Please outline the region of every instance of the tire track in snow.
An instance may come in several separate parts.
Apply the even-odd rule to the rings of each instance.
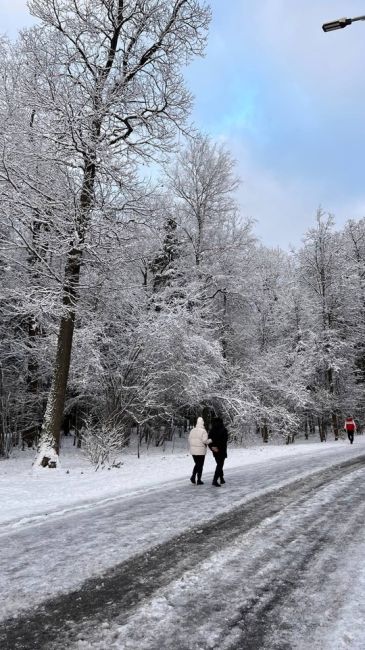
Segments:
[[[306,498],[320,488],[348,474],[365,466],[365,456],[359,456],[290,483],[279,489],[270,491],[263,497],[258,497],[219,516],[200,527],[196,527],[114,568],[103,576],[86,581],[80,589],[52,599],[33,610],[23,613],[18,617],[3,621],[0,630],[0,647],[4,650],[35,650],[69,647],[84,627],[97,625],[103,621],[117,619],[122,624],[134,608],[144,599],[150,597],[158,589],[167,585],[208,555],[219,550],[223,538],[225,547],[234,542],[235,538],[261,524],[265,519],[275,516],[284,508]]]
[[[267,569],[267,565],[270,561],[262,557],[252,568],[252,572],[262,572],[264,577],[255,591],[255,595],[240,608],[239,617],[232,625],[232,641],[226,634],[226,642],[221,645],[223,650],[284,650],[320,648],[324,650],[329,647],[320,639],[318,646],[308,637],[323,624],[324,610],[333,605],[332,618],[336,619],[340,608],[344,603],[347,597],[348,584],[341,584],[341,577],[337,576],[338,565],[344,563],[343,550],[344,545],[356,545],[356,541],[363,540],[363,532],[365,505],[363,492],[351,496],[351,508],[349,508],[349,495],[345,490],[336,496],[333,503],[323,503],[319,510],[314,510],[303,518],[302,530],[294,529],[285,530],[285,525],[278,523],[277,536],[283,548],[282,556],[276,567]],[[299,534],[303,536],[305,530],[305,551],[298,554],[294,544]],[[317,612],[313,612],[310,606],[305,607],[303,601],[318,603],[318,594],[323,607]]]

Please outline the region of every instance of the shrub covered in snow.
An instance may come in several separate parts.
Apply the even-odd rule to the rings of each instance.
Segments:
[[[110,417],[103,422],[97,423],[87,422],[86,426],[81,435],[82,441],[82,447],[85,454],[92,464],[96,466],[96,470],[107,466],[117,466],[117,457],[126,443],[128,436],[126,431],[122,424],[119,424],[115,418]]]

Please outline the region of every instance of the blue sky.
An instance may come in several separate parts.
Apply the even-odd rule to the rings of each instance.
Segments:
[[[365,217],[365,23],[357,23],[341,31],[325,34],[321,30],[322,22],[340,17],[365,14],[365,0],[211,0],[213,17],[206,57],[193,63],[187,73],[188,83],[196,98],[193,117],[196,125],[227,145],[233,152],[242,181],[238,196],[244,215],[257,219],[256,232],[265,244],[287,248],[291,244],[297,246],[307,228],[311,226],[318,206],[333,213],[340,227],[348,218]],[[0,28],[14,38],[18,29],[30,23],[25,0],[0,0]]]

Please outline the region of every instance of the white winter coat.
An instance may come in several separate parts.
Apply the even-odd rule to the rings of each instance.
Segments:
[[[206,454],[207,449],[207,445],[211,443],[204,425],[203,419],[199,416],[196,426],[190,431],[189,438],[189,447],[191,455],[197,455],[201,456]]]

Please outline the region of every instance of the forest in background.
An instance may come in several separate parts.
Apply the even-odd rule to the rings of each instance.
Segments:
[[[58,449],[57,429],[75,428],[90,450],[128,444],[132,429],[153,444],[202,412],[208,421],[212,413],[222,414],[233,438],[242,441],[256,433],[265,441],[275,435],[292,441],[298,432],[317,433],[323,441],[330,432],[338,439],[345,415],[352,414],[362,423],[364,415],[365,347],[365,219],[349,221],[343,229],[337,231],[333,217],[319,210],[299,249],[289,252],[265,247],[255,238],[253,221],[242,215],[235,195],[239,181],[233,158],[225,146],[194,130],[187,122],[192,101],[182,82],[179,66],[203,51],[210,12],[202,2],[179,0],[169,3],[153,0],[154,12],[147,12],[137,0],[125,3],[97,0],[93,14],[76,13],[70,0],[34,0],[30,6],[42,25],[23,32],[17,44],[1,43],[3,65],[0,75],[1,156],[0,169],[0,456],[7,457],[15,444],[37,444],[41,435]]]

